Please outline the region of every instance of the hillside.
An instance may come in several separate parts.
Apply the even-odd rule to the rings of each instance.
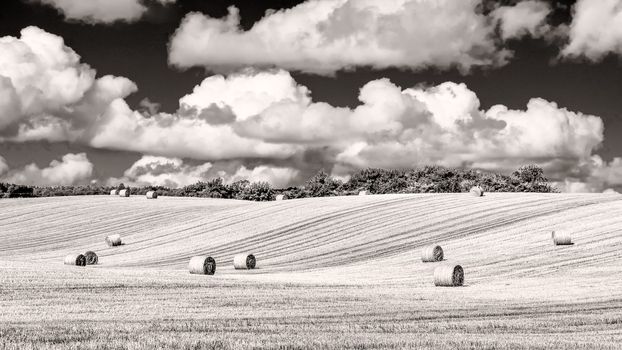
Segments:
[[[162,197],[156,200],[100,196],[0,200],[0,303],[7,312],[0,314],[0,336],[6,337],[5,345],[55,348],[50,338],[57,334],[44,322],[53,320],[71,336],[69,343],[92,349],[110,335],[106,325],[115,324],[122,330],[119,338],[137,346],[154,346],[153,340],[182,348],[193,347],[238,347],[308,346],[329,348],[352,347],[370,348],[416,346],[439,348],[470,347],[535,347],[614,348],[622,339],[622,248],[622,195],[492,193],[480,198],[464,194],[385,195],[319,198],[260,203],[229,200]],[[465,271],[465,287],[456,288],[433,287],[433,268],[444,263],[461,264]],[[217,260],[216,276],[188,275],[187,264],[192,255],[209,254]],[[96,250],[101,264],[82,268],[62,265],[66,253]],[[258,258],[258,269],[238,272],[232,268],[232,256],[239,252],[253,252]],[[443,246],[446,261],[442,263],[421,263],[420,248],[433,242]],[[574,246],[553,246],[550,230],[571,232]],[[105,245],[104,236],[118,232],[126,245],[110,248]],[[88,337],[76,323],[83,321],[96,336]],[[452,333],[462,333],[460,344],[451,339]]]

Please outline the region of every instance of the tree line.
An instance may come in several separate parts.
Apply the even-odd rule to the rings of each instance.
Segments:
[[[0,183],[0,198],[65,196],[84,195],[109,195],[112,190],[129,188],[133,195],[144,195],[149,191],[156,190],[159,195],[168,196],[221,198],[258,201],[274,200],[277,195],[281,194],[291,199],[298,198],[355,195],[362,191],[372,194],[407,193],[450,193],[467,192],[474,186],[481,186],[485,192],[538,192],[542,193],[559,192],[548,181],[541,168],[535,165],[527,165],[521,167],[509,175],[470,169],[452,168],[437,166],[427,166],[411,169],[386,169],[370,168],[357,171],[345,182],[335,178],[321,170],[302,185],[283,189],[275,189],[265,182],[251,182],[243,180],[227,184],[219,177],[179,188],[171,188],[160,186],[126,187],[123,183],[116,186],[105,186],[96,184],[73,186],[29,186],[16,184]]]

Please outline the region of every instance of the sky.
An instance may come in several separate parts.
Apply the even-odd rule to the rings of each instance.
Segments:
[[[302,183],[321,168],[344,181],[355,170],[369,167],[402,168],[430,165],[474,168],[508,174],[524,164],[538,164],[560,190],[570,192],[622,191],[622,0],[543,1],[435,0],[355,0],[259,1],[189,0],[4,0],[0,2],[0,181],[39,185],[113,184],[181,186],[217,176],[230,183],[237,180],[266,181],[279,188]]]

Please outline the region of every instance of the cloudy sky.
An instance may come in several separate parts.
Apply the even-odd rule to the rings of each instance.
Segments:
[[[344,180],[354,170],[368,167],[399,168],[433,164],[454,167],[469,167],[508,173],[523,164],[538,163],[562,191],[593,192],[622,188],[622,0],[545,1],[541,0],[311,0],[303,1],[267,0],[241,1],[205,0],[1,0],[0,5],[0,181],[42,185],[98,183],[154,184],[175,187],[218,176],[228,180],[268,181],[278,187],[299,184],[322,168]]]

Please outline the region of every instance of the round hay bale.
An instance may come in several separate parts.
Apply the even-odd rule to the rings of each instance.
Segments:
[[[216,268],[216,264],[215,260],[211,257],[207,256],[196,256],[191,258],[189,262],[188,267],[190,274],[214,275]]]
[[[110,195],[116,196],[117,194],[118,196],[118,190],[116,189],[114,189],[110,191]]]
[[[254,269],[256,265],[256,259],[254,255],[252,254],[239,254],[235,255],[233,260],[234,268],[237,269]]]
[[[86,259],[84,255],[80,254],[70,254],[65,257],[64,262],[65,265],[84,266],[86,266]]]
[[[124,197],[129,197],[130,195],[130,189],[124,189],[119,191],[119,196]]]
[[[555,246],[556,245],[572,245],[571,235],[567,232],[563,232],[559,233],[559,232],[552,231],[552,238]]]
[[[470,194],[473,196],[480,197],[484,195],[484,192],[482,188],[478,186],[475,186],[470,189]]]
[[[280,194],[276,196],[276,200],[279,201],[288,199],[286,195],[282,194]]]
[[[360,196],[363,196],[368,195],[368,191],[361,191],[357,194]]]
[[[421,256],[422,262],[433,262],[442,261],[444,257],[443,249],[438,245],[432,245],[425,247],[422,249]]]
[[[89,265],[93,265],[98,263],[98,257],[96,253],[92,251],[88,251],[84,253],[84,255],[86,260],[86,264]]]
[[[435,286],[462,286],[464,282],[464,273],[463,268],[459,265],[446,265],[437,267],[434,271],[434,282]]]
[[[158,197],[158,195],[156,191],[148,191],[146,194],[146,198],[149,199],[157,199]]]
[[[118,246],[122,244],[121,237],[119,234],[114,234],[106,237],[105,240],[109,247]]]

